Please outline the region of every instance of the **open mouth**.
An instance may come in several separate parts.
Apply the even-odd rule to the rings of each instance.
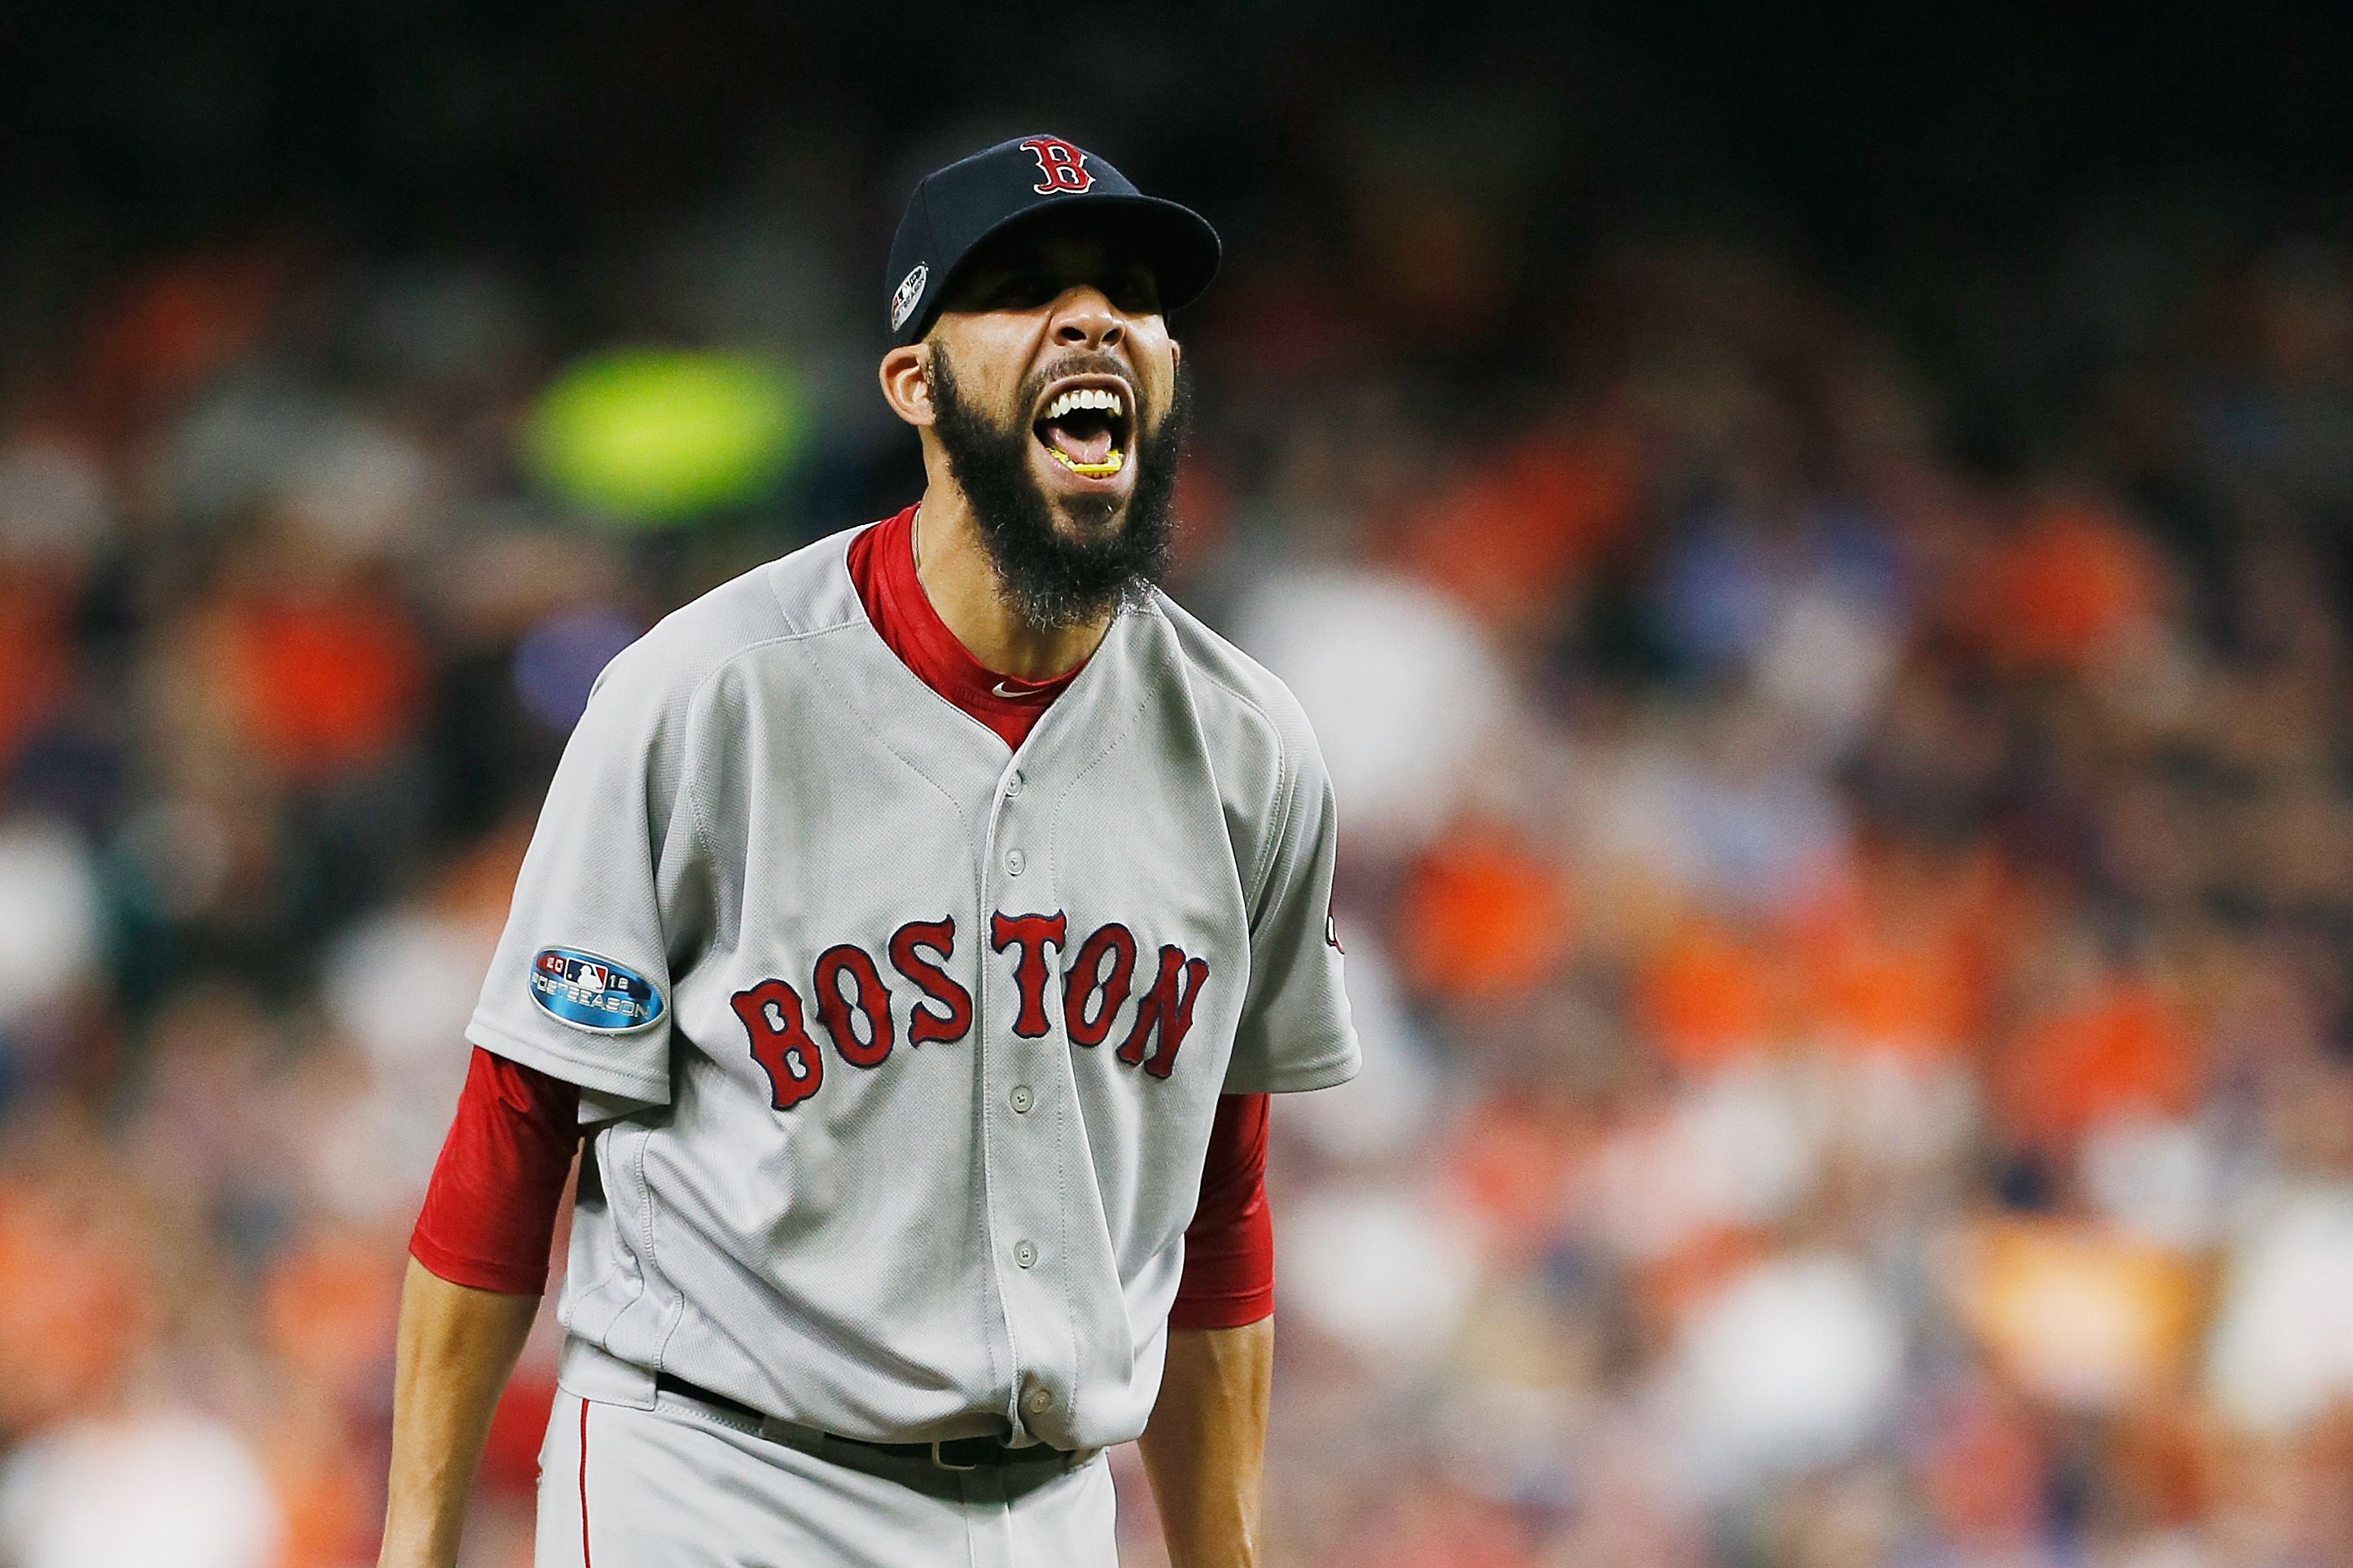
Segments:
[[[1118,475],[1126,466],[1133,419],[1132,401],[1124,385],[1113,379],[1092,378],[1066,385],[1050,396],[1033,426],[1034,435],[1050,457],[1078,476],[1098,479]]]

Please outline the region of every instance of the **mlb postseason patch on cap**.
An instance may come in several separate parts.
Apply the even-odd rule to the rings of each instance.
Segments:
[[[666,1004],[651,982],[625,966],[600,956],[570,948],[554,947],[543,950],[534,958],[530,977],[532,998],[547,1014],[568,1026],[600,1032],[625,1033],[650,1025],[661,1016]]]
[[[891,325],[893,331],[900,330],[922,298],[928,278],[928,265],[918,264],[906,275],[894,294],[892,306]]]

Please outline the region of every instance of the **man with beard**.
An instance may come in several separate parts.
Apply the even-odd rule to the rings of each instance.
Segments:
[[[1290,693],[1159,592],[1187,392],[1163,313],[1200,293],[1218,262],[1209,226],[1069,142],[1042,135],[1005,142],[921,183],[894,242],[882,394],[921,438],[927,485],[918,504],[765,565],[675,613],[606,669],[554,780],[474,1020],[471,1075],[417,1226],[401,1317],[385,1564],[448,1564],[490,1414],[533,1318],[560,1185],[585,1129],[564,1296],[560,1392],[543,1448],[537,1561],[543,1564],[1109,1564],[1115,1560],[1108,1446],[1137,1438],[1177,1565],[1253,1563],[1271,1342],[1270,1228],[1261,1189],[1268,1094],[1343,1082],[1358,1063],[1329,911],[1335,824],[1322,759]]]

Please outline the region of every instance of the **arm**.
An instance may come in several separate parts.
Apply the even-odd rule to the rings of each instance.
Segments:
[[[554,1224],[578,1139],[576,1087],[477,1048],[413,1237],[397,1336],[392,1453],[381,1568],[446,1568],[456,1561],[464,1510],[493,1411],[533,1322],[544,1285]]]
[[[455,1563],[465,1507],[492,1413],[533,1324],[540,1298],[480,1289],[441,1279],[412,1258],[406,1270],[397,1338],[392,1452],[381,1568],[446,1568]]]
[[[1139,1447],[1159,1510],[1173,1568],[1253,1568],[1258,1562],[1262,1465],[1272,1358],[1273,1325],[1271,1318],[1233,1329],[1171,1330],[1161,1392]]]
[[[1199,1207],[1187,1233],[1184,1272],[1171,1310],[1162,1390],[1140,1446],[1175,1568],[1254,1568],[1258,1562],[1263,1460],[1272,1358],[1272,1239],[1264,1186],[1269,1091],[1322,1088],[1354,1076],[1359,1056],[1341,984],[1341,951],[1331,912],[1336,833],[1330,788],[1319,752],[1286,692],[1282,710],[1292,719],[1299,772],[1286,791],[1276,850],[1252,924],[1251,989],[1237,1035],[1204,1167]]]
[[[1197,1212],[1187,1231],[1184,1269],[1169,1319],[1168,1344],[1160,1394],[1141,1446],[1175,1568],[1246,1568],[1256,1563],[1261,1473],[1271,1363],[1272,1238],[1264,1187],[1269,1103],[1263,1093],[1221,1096],[1208,1145]]]

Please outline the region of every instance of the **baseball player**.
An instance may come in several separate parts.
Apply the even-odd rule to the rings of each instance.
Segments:
[[[1358,1066],[1330,912],[1335,812],[1315,740],[1284,688],[1158,592],[1187,392],[1164,313],[1201,293],[1219,258],[1210,226],[1065,140],[1033,135],[948,165],[917,186],[892,248],[881,393],[921,438],[927,484],[917,505],[764,565],[670,616],[606,669],[553,781],[469,1035],[471,1073],[415,1235],[400,1324],[385,1565],[450,1564],[488,1419],[534,1313],[561,1186],[585,1133],[560,1317],[566,1335],[542,1464],[536,1561],[561,1565],[1108,1564],[1115,1559],[1108,1446],[1138,1438],[1178,1565],[1253,1563],[1271,1342],[1270,1237],[1261,1187],[1268,1094],[1338,1084]]]

